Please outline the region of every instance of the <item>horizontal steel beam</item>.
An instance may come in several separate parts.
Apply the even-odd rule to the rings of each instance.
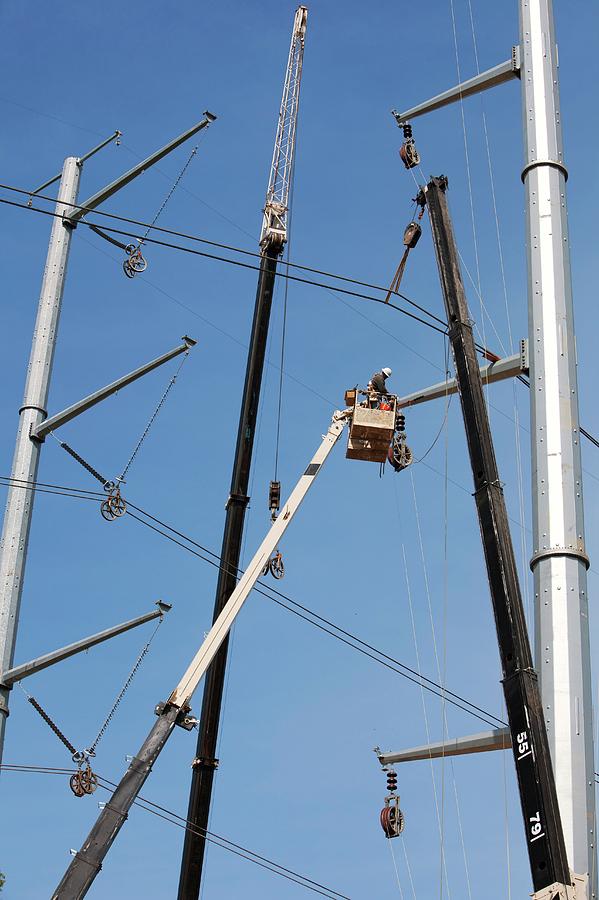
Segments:
[[[216,119],[215,115],[206,111],[202,120],[157,151],[96,193],[69,215],[64,215],[64,221],[73,226],[88,212],[94,209],[103,202],[159,161],[176,148]]]
[[[520,76],[520,56],[519,47],[512,47],[512,56],[509,60],[473,77],[426,101],[403,112],[393,110],[392,113],[400,125],[417,117],[488,89]]]
[[[476,734],[424,745],[397,752],[388,752],[384,753],[377,749],[377,755],[381,765],[385,766],[403,762],[426,760],[489,751],[509,749],[511,745],[511,737],[508,727]]]
[[[528,340],[522,340],[520,353],[485,364],[480,367],[482,379],[485,384],[520,376],[528,373]],[[452,378],[447,381],[441,382],[397,399],[398,406],[404,408],[444,397],[458,391],[456,378]]]
[[[184,342],[166,353],[106,386],[40,423],[36,428],[31,431],[31,438],[42,442],[48,434],[99,403],[119,390],[128,385],[177,356],[190,350],[198,342],[187,336],[181,338]]]
[[[171,609],[171,604],[161,601],[156,601],[157,609],[153,611],[90,636],[57,650],[6,671],[0,677],[0,683],[5,687],[10,687],[15,683],[40,671],[56,663],[64,660],[76,654],[156,618],[161,617]]]

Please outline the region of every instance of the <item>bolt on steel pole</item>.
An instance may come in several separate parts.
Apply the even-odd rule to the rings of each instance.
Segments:
[[[33,488],[23,483],[36,481],[41,443],[30,438],[30,433],[47,415],[47,403],[66,272],[73,227],[63,222],[62,216],[71,212],[70,204],[76,204],[80,173],[79,159],[68,156],[63,167],[56,209],[61,218],[54,218],[41,290],[23,401],[19,414],[19,422],[0,547],[0,671],[6,671],[12,667],[17,631],[34,496]],[[0,687],[0,762],[2,755],[8,706],[9,688]]]
[[[558,81],[558,61],[551,0],[520,0],[522,109],[525,144],[525,166],[521,177],[525,185],[528,280],[533,516],[533,552],[531,567],[534,574],[536,662],[569,863],[572,871],[589,875],[588,898],[598,896],[595,833],[595,791],[589,625],[586,570],[590,564],[585,547],[578,393],[566,200],[567,171],[564,164]]]

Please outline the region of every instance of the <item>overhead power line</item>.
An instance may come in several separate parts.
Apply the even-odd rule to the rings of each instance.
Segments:
[[[429,678],[338,625],[296,601],[287,595],[261,581],[253,590],[354,650],[474,717],[494,728],[503,727],[508,723],[464,697]],[[219,570],[223,568],[218,554],[127,500],[127,515],[193,555]],[[68,487],[37,482],[28,482],[0,476],[0,482],[15,484],[26,489],[39,490],[42,483],[47,493],[58,493],[76,498],[100,501],[106,495],[99,492],[87,492],[92,496],[84,496],[79,488],[71,495]],[[238,568],[234,573],[238,577],[244,572]],[[137,516],[131,509],[142,514]],[[163,531],[158,525],[168,530]]]
[[[320,895],[327,897],[331,900],[352,900],[348,896],[339,892],[254,851],[214,832],[201,829],[206,840],[254,864]],[[153,802],[146,798],[139,796],[134,805],[174,825],[199,834],[201,830],[188,820],[169,809]],[[0,770],[8,772],[32,774],[61,775],[70,775],[78,770],[72,769],[12,764],[2,764]],[[98,775],[99,787],[110,792],[117,787],[116,783]]]

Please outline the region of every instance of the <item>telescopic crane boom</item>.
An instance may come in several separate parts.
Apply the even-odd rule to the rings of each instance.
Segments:
[[[248,490],[266,347],[278,259],[282,253],[287,239],[287,219],[293,164],[307,16],[307,7],[299,6],[295,15],[260,237],[260,267],[229,497],[226,506],[226,514],[221,552],[221,563],[216,590],[213,619],[216,620],[235,588],[243,538],[245,511],[249,501]],[[208,826],[214,774],[218,765],[216,752],[229,644],[226,638],[208,671],[204,687],[196,753],[192,765],[192,774],[187,817],[192,826],[185,834],[178,894],[178,900],[196,900],[199,896],[205,848],[205,832]]]
[[[534,891],[533,900],[575,900],[586,896],[586,875],[577,876],[569,870],[546,729],[537,677],[533,666],[506,506],[498,470],[468,309],[446,197],[447,179],[442,176],[429,181],[426,191],[432,233],[448,320],[448,333],[452,347],[475,489],[474,493],[496,626],[503,676],[502,680]]]
[[[317,450],[239,581],[181,679],[166,701],[155,708],[157,720],[108,802],[104,806],[82,847],[75,855],[60,883],[52,896],[52,900],[79,900],[84,897],[102,866],[103,861],[126,819],[131,808],[175,726],[191,729],[197,722],[189,714],[191,700],[195,690],[225,641],[236,618],[261,574],[266,563],[277,546],[320,470],[340,437],[352,414],[352,410],[335,412],[328,430]]]

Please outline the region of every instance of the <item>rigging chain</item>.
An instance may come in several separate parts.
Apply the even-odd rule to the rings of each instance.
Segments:
[[[172,186],[169,192],[163,201],[152,221],[148,226],[143,236],[138,240],[137,244],[132,243],[122,247],[128,255],[123,262],[123,271],[128,278],[132,278],[137,274],[143,272],[147,267],[147,262],[142,254],[141,249],[147,237],[165,208],[179,184],[197,151],[199,145],[196,145],[192,150],[188,158]],[[94,230],[102,236],[109,238],[96,228]]]
[[[116,711],[139,669],[163,620],[162,616],[149,639],[139,655],[135,663],[95,739],[89,748],[78,751],[35,698],[29,694],[19,681],[19,686],[29,702],[53,731],[69,752],[73,761],[79,769],[69,779],[70,788],[77,797],[82,797],[86,794],[91,794],[96,790],[98,782],[96,774],[92,771],[89,761],[91,757],[95,757],[97,745],[104,735]]]

